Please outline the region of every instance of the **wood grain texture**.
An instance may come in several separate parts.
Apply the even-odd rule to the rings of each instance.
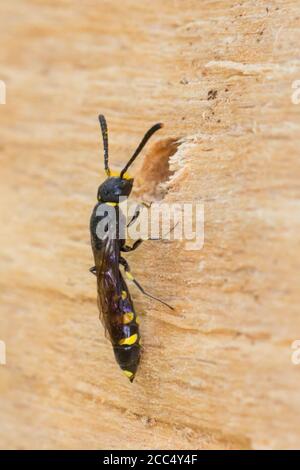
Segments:
[[[291,342],[300,338],[299,296],[299,183],[300,105],[291,104],[292,82],[300,78],[299,43],[300,8],[298,0],[243,1],[171,0],[136,1],[11,0],[0,5],[1,30],[0,77],[7,84],[7,105],[0,105],[1,161],[1,298],[0,339],[7,343],[7,366],[0,366],[0,448],[176,449],[247,448],[299,448],[300,368],[291,363]],[[135,253],[127,255],[135,275],[149,291],[172,302],[176,309],[173,313],[146,298],[133,288],[136,308],[140,313],[144,352],[136,382],[132,385],[121,374],[97,316],[95,279],[87,272],[93,261],[89,242],[88,221],[103,174],[97,113],[105,114],[109,123],[111,161],[117,170],[125,163],[146,129],[157,121],[165,124],[147,155],[168,139],[182,139],[172,158],[165,202],[203,201],[205,210],[205,243],[202,251],[185,251],[184,242],[164,243],[147,242]],[[151,172],[145,163],[139,178],[139,191],[149,190],[144,180]]]

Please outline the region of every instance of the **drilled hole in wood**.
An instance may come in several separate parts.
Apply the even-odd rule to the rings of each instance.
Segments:
[[[178,138],[168,138],[157,142],[152,146],[146,154],[139,170],[137,170],[137,175],[135,179],[134,195],[145,200],[160,200],[164,198],[167,192],[166,182],[167,182],[174,172],[170,170],[169,160],[171,156],[175,154],[179,145]]]

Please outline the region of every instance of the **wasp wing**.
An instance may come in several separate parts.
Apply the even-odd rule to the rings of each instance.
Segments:
[[[97,268],[97,288],[98,300],[99,316],[104,326],[106,334],[112,342],[116,327],[120,321],[122,310],[121,302],[122,298],[122,287],[121,274],[119,270],[119,245],[118,240],[108,239],[101,250],[101,254],[98,258]]]
[[[120,247],[122,241],[114,235],[115,216],[117,219],[117,234],[119,229],[119,224],[124,224],[123,217],[117,208],[112,209],[100,203],[95,208],[92,215],[90,224],[91,234],[91,241],[95,262],[96,269],[99,317],[104,326],[106,335],[114,343],[121,337],[122,331],[122,316],[124,309],[122,294],[124,288],[127,292],[127,287],[119,269]],[[99,222],[103,224],[104,229],[98,237],[97,226]],[[107,232],[104,230],[107,226]]]

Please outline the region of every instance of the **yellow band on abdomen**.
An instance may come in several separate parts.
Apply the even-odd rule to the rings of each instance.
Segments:
[[[134,317],[134,313],[132,312],[125,312],[127,313],[123,314],[123,324],[127,324],[133,321]]]
[[[132,378],[134,374],[130,371],[126,370],[123,370],[124,375],[130,379]]]
[[[136,343],[137,339],[138,339],[138,335],[136,334],[133,335],[127,338],[124,338],[119,341],[119,345],[134,345],[132,344]]]

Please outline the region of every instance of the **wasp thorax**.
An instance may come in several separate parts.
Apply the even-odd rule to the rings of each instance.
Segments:
[[[128,197],[131,192],[133,184],[133,178],[129,179],[118,177],[109,177],[100,185],[98,189],[98,193],[97,197],[99,201],[108,202],[119,202],[119,197]]]

